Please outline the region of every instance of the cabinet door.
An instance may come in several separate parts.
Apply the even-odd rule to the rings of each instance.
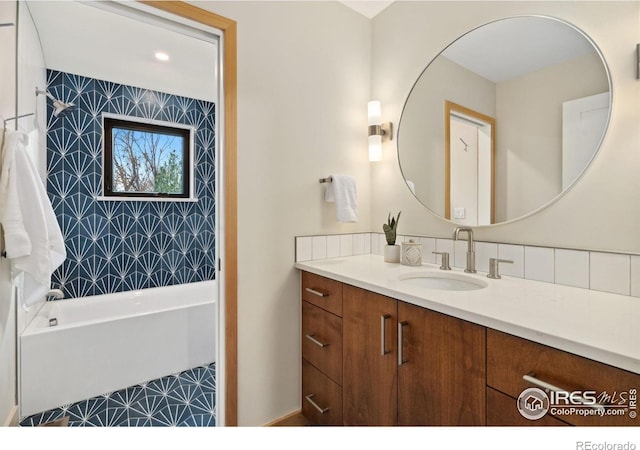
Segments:
[[[398,374],[398,424],[403,425],[435,425],[439,426],[474,425],[485,425],[485,391],[486,387],[485,362],[485,353],[486,333],[485,328],[465,321],[408,304],[399,301],[398,307],[399,329],[398,334],[402,334],[401,350]]]
[[[343,289],[343,416],[345,425],[361,425],[384,426],[395,425],[397,420],[397,300],[350,286],[344,284]]]

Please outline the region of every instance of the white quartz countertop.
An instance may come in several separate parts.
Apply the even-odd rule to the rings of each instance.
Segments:
[[[400,275],[420,271],[442,272],[437,265],[424,264],[420,267],[389,263],[385,263],[382,256],[369,254],[364,255],[296,263],[296,268],[475,323],[640,374],[640,298],[607,293],[505,276],[497,280],[487,278],[486,273],[464,274],[463,270],[454,268],[450,273],[457,273],[476,278],[488,284],[486,288],[470,291],[452,291],[431,289],[400,281]]]

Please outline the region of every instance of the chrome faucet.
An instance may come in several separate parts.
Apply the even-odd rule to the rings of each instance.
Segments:
[[[493,279],[501,279],[501,276],[499,272],[499,263],[508,263],[513,264],[513,260],[500,259],[496,258],[489,258],[489,273],[486,277]]]
[[[473,237],[473,232],[471,228],[465,227],[457,227],[454,231],[454,240],[459,240],[459,232],[467,232],[468,236],[468,248],[466,254],[466,267],[464,272],[469,273],[476,273],[475,264],[475,255]]]

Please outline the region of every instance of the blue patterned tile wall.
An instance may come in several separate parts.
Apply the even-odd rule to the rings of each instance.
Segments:
[[[47,152],[47,190],[65,238],[68,259],[52,276],[52,286],[61,288],[67,297],[80,297],[215,279],[215,107],[213,103],[52,70],[47,70],[47,88],[55,97],[76,104],[67,114],[54,117],[52,105],[48,101]],[[191,125],[195,127],[195,191],[198,202],[108,201],[96,200],[102,194],[102,112]]]

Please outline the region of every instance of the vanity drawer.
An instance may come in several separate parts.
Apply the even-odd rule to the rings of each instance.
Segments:
[[[302,362],[302,414],[311,422],[316,425],[320,425],[341,426],[343,423],[342,406],[342,388],[323,374],[309,363],[303,359]]]
[[[306,301],[330,312],[338,316],[342,317],[342,283],[307,272],[302,272],[302,300]]]
[[[302,305],[302,356],[308,361],[334,381],[341,385],[342,381],[342,319],[322,309],[303,300]]]
[[[605,408],[605,416],[591,415],[585,411],[583,415],[576,413],[571,414],[557,413],[562,420],[574,425],[595,425],[618,426],[640,425],[640,419],[631,417],[629,408],[631,397],[640,390],[640,376],[611,366],[497,331],[488,329],[487,334],[487,385],[496,389],[514,398],[518,397],[524,389],[537,386],[523,379],[523,376],[529,374],[540,380],[569,392],[578,391],[594,391],[600,403],[611,405]],[[608,415],[625,408],[628,407],[624,415]],[[605,395],[610,396],[609,402],[602,400]],[[571,407],[570,401],[566,400],[567,406]],[[610,407],[617,404],[620,408]],[[594,408],[584,408],[589,411]]]
[[[568,424],[549,415],[546,415],[540,419],[533,421],[522,416],[517,409],[516,399],[506,395],[487,386],[486,391],[487,415],[486,420],[486,426],[567,426]]]

